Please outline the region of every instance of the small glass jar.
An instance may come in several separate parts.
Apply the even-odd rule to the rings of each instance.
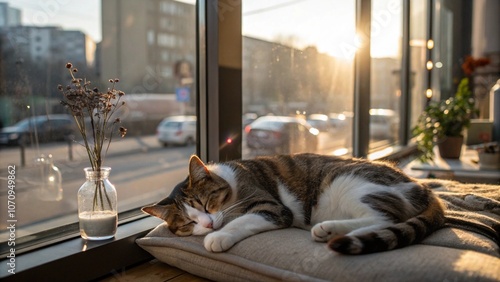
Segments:
[[[62,200],[63,196],[62,181],[62,176],[60,170],[54,165],[52,155],[45,156],[43,154],[35,160],[36,172],[36,182],[39,183],[38,196],[40,200],[47,201],[58,201]]]
[[[85,168],[86,182],[80,188],[78,192],[78,209],[80,232],[82,238],[88,240],[106,240],[114,237],[117,229],[117,193],[115,187],[108,179],[111,169],[110,167],[102,167],[98,172],[90,168]]]

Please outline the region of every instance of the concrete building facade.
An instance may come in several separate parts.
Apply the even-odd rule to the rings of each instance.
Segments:
[[[130,94],[150,93],[175,93],[175,88],[180,85],[176,75],[175,67],[181,62],[186,62],[190,69],[190,74],[194,75],[196,44],[195,15],[195,6],[171,0],[149,0],[145,1],[125,0],[108,0],[102,2],[102,34],[103,39],[100,45],[99,63],[100,67],[100,75],[103,80],[117,77],[121,79],[120,88]]]

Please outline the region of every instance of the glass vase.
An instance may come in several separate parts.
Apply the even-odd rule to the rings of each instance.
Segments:
[[[111,168],[107,167],[102,167],[99,171],[89,168],[85,168],[86,182],[80,188],[78,192],[78,209],[80,233],[82,238],[88,240],[103,240],[113,238],[117,229],[117,195],[115,186],[108,180]]]
[[[36,182],[39,183],[38,196],[42,201],[58,201],[62,200],[63,195],[62,182],[62,176],[60,170],[55,166],[53,162],[52,155],[49,154],[48,156],[42,155],[35,160],[36,170]]]

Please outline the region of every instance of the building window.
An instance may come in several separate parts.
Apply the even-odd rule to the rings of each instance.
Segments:
[[[168,66],[165,66],[161,68],[161,72],[162,76],[167,77],[165,78],[169,78],[172,77],[172,73],[173,73],[172,67]]]
[[[161,1],[163,2],[160,2],[160,11],[164,13],[167,13],[169,10],[169,5],[171,4],[165,1]]]
[[[178,41],[175,35],[169,34],[162,33],[158,34],[158,45],[164,47],[175,48]]]
[[[169,51],[163,50],[160,54],[162,61],[167,62],[169,61],[170,55]]]
[[[147,41],[148,45],[152,45],[155,44],[155,31],[153,30],[148,30],[147,35]]]

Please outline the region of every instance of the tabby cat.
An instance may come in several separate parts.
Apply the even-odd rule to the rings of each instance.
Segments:
[[[205,235],[204,246],[208,251],[217,252],[226,251],[241,240],[258,233],[279,228],[296,227],[310,230],[313,240],[328,243],[329,248],[337,252],[347,254],[361,254],[384,251],[402,247],[418,242],[437,229],[444,225],[444,213],[440,202],[429,188],[419,183],[388,163],[313,154],[265,156],[249,160],[237,160],[206,165],[196,156],[192,156],[189,162],[189,176],[175,188],[169,196],[155,205],[144,207],[142,211],[165,220],[171,232],[179,236]]]

